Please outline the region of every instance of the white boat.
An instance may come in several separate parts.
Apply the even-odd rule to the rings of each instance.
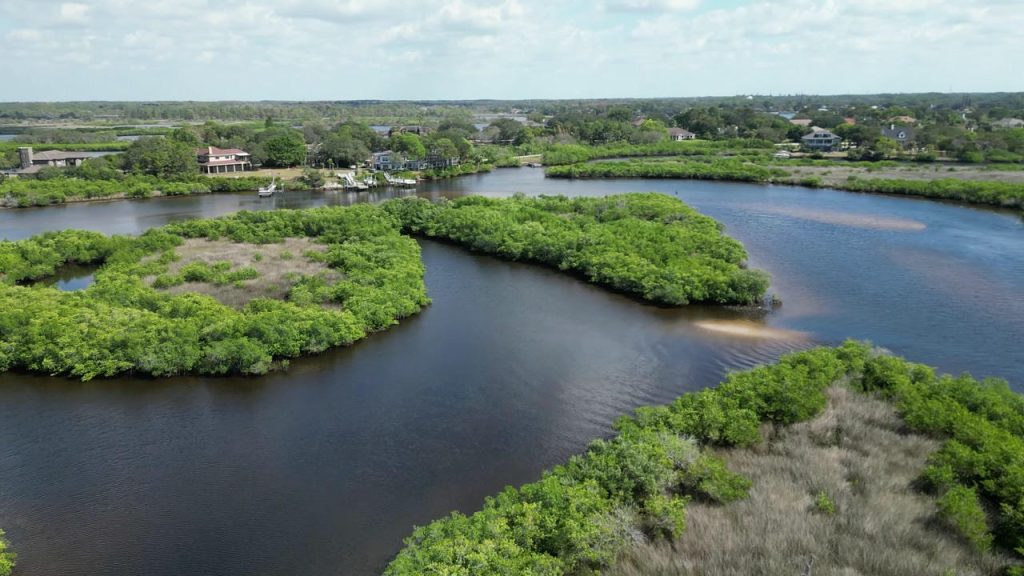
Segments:
[[[394,177],[389,174],[385,173],[385,179],[389,185],[393,186],[402,187],[411,187],[416,185],[417,181],[414,179],[410,179],[398,178]]]
[[[365,183],[355,179],[352,173],[337,173],[342,182],[343,187],[346,189],[365,190],[370,187]]]
[[[277,189],[276,181],[276,177],[274,177],[270,185],[266,187],[260,187],[258,190],[258,197],[268,197],[273,196]]]

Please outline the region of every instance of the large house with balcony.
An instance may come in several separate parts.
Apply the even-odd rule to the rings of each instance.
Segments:
[[[196,149],[196,153],[201,173],[208,174],[239,172],[251,170],[251,154],[239,149],[223,149],[210,146]]]
[[[815,127],[812,132],[802,137],[802,146],[807,150],[818,152],[828,152],[837,150],[842,142],[842,138],[828,130]]]

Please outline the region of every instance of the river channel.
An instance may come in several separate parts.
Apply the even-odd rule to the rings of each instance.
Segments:
[[[950,372],[1003,377],[1024,390],[1024,224],[1018,215],[923,200],[777,186],[664,180],[577,181],[545,179],[541,170],[522,168],[422,185],[415,193],[428,198],[514,194],[602,195],[632,191],[656,191],[676,196],[723,223],[749,249],[750,265],[768,270],[783,306],[767,315],[712,307],[658,308],[588,285],[552,270],[477,255],[446,244],[421,239],[432,306],[395,328],[353,346],[291,363],[289,371],[258,378],[117,379],[88,382],[0,373],[0,524],[19,553],[18,574],[177,576],[181,574],[358,575],[379,573],[413,528],[456,509],[470,512],[503,486],[522,484],[609,431],[614,419],[640,405],[666,402],[684,392],[716,384],[727,371],[771,361],[786,351],[858,337]],[[370,193],[291,193],[266,200],[245,194],[71,204],[47,208],[0,211],[0,238],[18,239],[49,230],[76,228],[132,234],[176,220],[250,210],[338,205],[380,200],[407,192],[382,191]],[[82,287],[77,277],[61,280],[64,289]]]

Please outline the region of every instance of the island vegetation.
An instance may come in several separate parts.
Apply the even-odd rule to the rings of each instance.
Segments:
[[[520,195],[507,199],[468,197],[437,203],[418,198],[395,199],[384,204],[384,210],[396,216],[408,232],[455,242],[471,249],[509,259],[536,262],[582,275],[588,281],[659,304],[678,306],[693,303],[750,305],[761,302],[770,283],[766,272],[744,268],[747,255],[743,245],[723,233],[721,225],[675,199],[658,193],[617,195],[599,198],[527,197]]]
[[[931,447],[930,455],[895,455],[921,465],[906,486],[894,486],[852,474],[836,481],[875,508],[893,503],[886,490],[898,491],[904,508],[890,508],[866,537],[859,522],[864,511],[846,508],[853,498],[822,489],[834,479],[808,477],[828,465],[797,456],[755,477],[759,483],[786,484],[786,478],[806,478],[806,492],[788,504],[824,518],[818,522],[827,530],[857,536],[851,550],[870,548],[871,554],[834,555],[829,544],[811,536],[798,541],[786,537],[800,526],[770,526],[787,545],[781,552],[799,550],[800,554],[770,565],[786,573],[803,571],[817,557],[836,570],[861,568],[860,573],[900,574],[904,554],[888,554],[887,545],[912,541],[922,544],[922,559],[942,571],[984,566],[1010,574],[1021,574],[1024,551],[1024,483],[1019,472],[1024,463],[1024,400],[1003,381],[936,375],[931,368],[886,355],[864,343],[849,342],[838,348],[820,348],[783,356],[777,364],[730,374],[720,386],[684,395],[668,406],[646,407],[616,421],[614,437],[594,442],[586,452],[543,474],[542,479],[487,499],[481,510],[468,516],[457,512],[414,531],[384,573],[389,576],[436,573],[451,574],[495,573],[555,575],[593,573],[613,567],[617,574],[650,574],[679,554],[664,546],[653,557],[648,549],[660,540],[688,540],[688,507],[728,511],[735,506],[761,516],[739,518],[728,527],[738,531],[737,541],[764,540],[766,534],[744,534],[738,526],[769,514],[772,497],[757,497],[758,485],[728,467],[764,453],[766,443],[788,451],[809,434],[834,460],[845,442],[848,448],[865,434],[907,435],[906,428],[923,437],[900,439],[897,447],[860,446],[870,451]],[[723,572],[768,566],[754,561],[744,549],[719,565]],[[834,406],[845,398],[849,430],[818,419],[823,413],[839,417]],[[691,559],[681,558],[678,573],[703,573]],[[716,547],[716,539],[702,532],[692,549]],[[780,550],[765,555],[765,562],[780,560]],[[928,548],[944,552],[927,558]],[[901,511],[923,511],[923,518]],[[760,466],[779,461],[760,458]],[[863,491],[878,486],[880,495]]]
[[[263,374],[292,358],[350,344],[419,311],[428,301],[417,243],[401,234],[394,218],[376,206],[362,205],[348,208],[326,208],[301,211],[247,212],[211,220],[192,220],[150,230],[135,238],[72,230],[48,233],[21,241],[0,243],[0,370],[24,370],[89,379],[127,373],[160,376],[183,374]],[[67,292],[30,283],[52,274],[64,264],[96,265],[95,282],[84,290]],[[288,243],[308,248],[300,255],[278,247]],[[273,279],[259,276],[272,270],[279,275]]]
[[[292,358],[352,343],[415,313],[428,302],[418,244],[401,231],[449,240],[500,257],[536,262],[577,273],[594,283],[663,305],[698,303],[747,305],[761,302],[769,281],[765,272],[745,269],[746,251],[740,243],[722,233],[720,224],[672,198],[657,194],[628,194],[602,198],[522,197],[500,200],[472,196],[443,204],[415,198],[393,200],[380,205],[242,213],[217,219],[191,220],[149,230],[136,238],[73,230],[50,232],[21,241],[0,242],[0,370],[25,370],[90,379],[128,373],[162,376],[181,374],[262,374]],[[66,292],[38,283],[67,265],[95,266],[95,282],[83,290]]]
[[[845,179],[834,181],[827,184],[818,176],[799,176],[792,174],[790,166],[779,162],[759,162],[730,158],[714,158],[695,160],[681,158],[652,161],[617,161],[597,162],[550,167],[546,169],[547,176],[557,178],[632,178],[721,180],[764,183],[792,184],[813,187],[828,187],[850,191],[913,196],[1011,208],[1024,207],[1024,180],[1017,182],[996,181],[943,177],[927,179],[884,178],[872,177],[870,171],[865,171],[863,176],[852,175]],[[797,161],[791,165],[803,165]]]
[[[10,543],[6,540],[4,531],[0,529],[0,576],[10,576],[16,563],[16,555],[10,548]]]

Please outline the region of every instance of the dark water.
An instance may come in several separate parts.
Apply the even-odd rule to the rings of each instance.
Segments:
[[[456,509],[470,511],[502,486],[526,481],[608,431],[610,421],[640,404],[665,402],[685,391],[715,384],[726,370],[769,361],[786,350],[859,336],[947,370],[1004,376],[1022,383],[1024,327],[1024,225],[1014,216],[922,201],[794,188],[665,181],[576,182],[544,180],[540,170],[521,169],[424,186],[421,195],[540,193],[595,194],[643,190],[673,193],[721,221],[749,247],[752,264],[768,269],[786,305],[763,321],[772,328],[804,332],[806,337],[750,338],[708,331],[700,323],[742,319],[741,313],[709,308],[659,309],[604,292],[553,271],[477,256],[444,244],[422,241],[432,306],[422,314],[353,347],[294,363],[288,372],[255,379],[114,380],[87,383],[11,374],[0,376],[0,523],[20,552],[19,574],[36,574],[375,574],[413,527]],[[296,207],[378,200],[390,193],[296,194],[264,201],[248,195],[126,201],[0,213],[0,237],[17,238],[67,226],[130,234],[180,218],[221,214],[244,208]]]
[[[94,281],[94,274],[97,268],[96,266],[73,264],[68,264],[58,269],[56,273],[48,277],[38,280],[34,284],[43,286],[54,287],[60,290],[67,291],[81,290],[91,285]]]

